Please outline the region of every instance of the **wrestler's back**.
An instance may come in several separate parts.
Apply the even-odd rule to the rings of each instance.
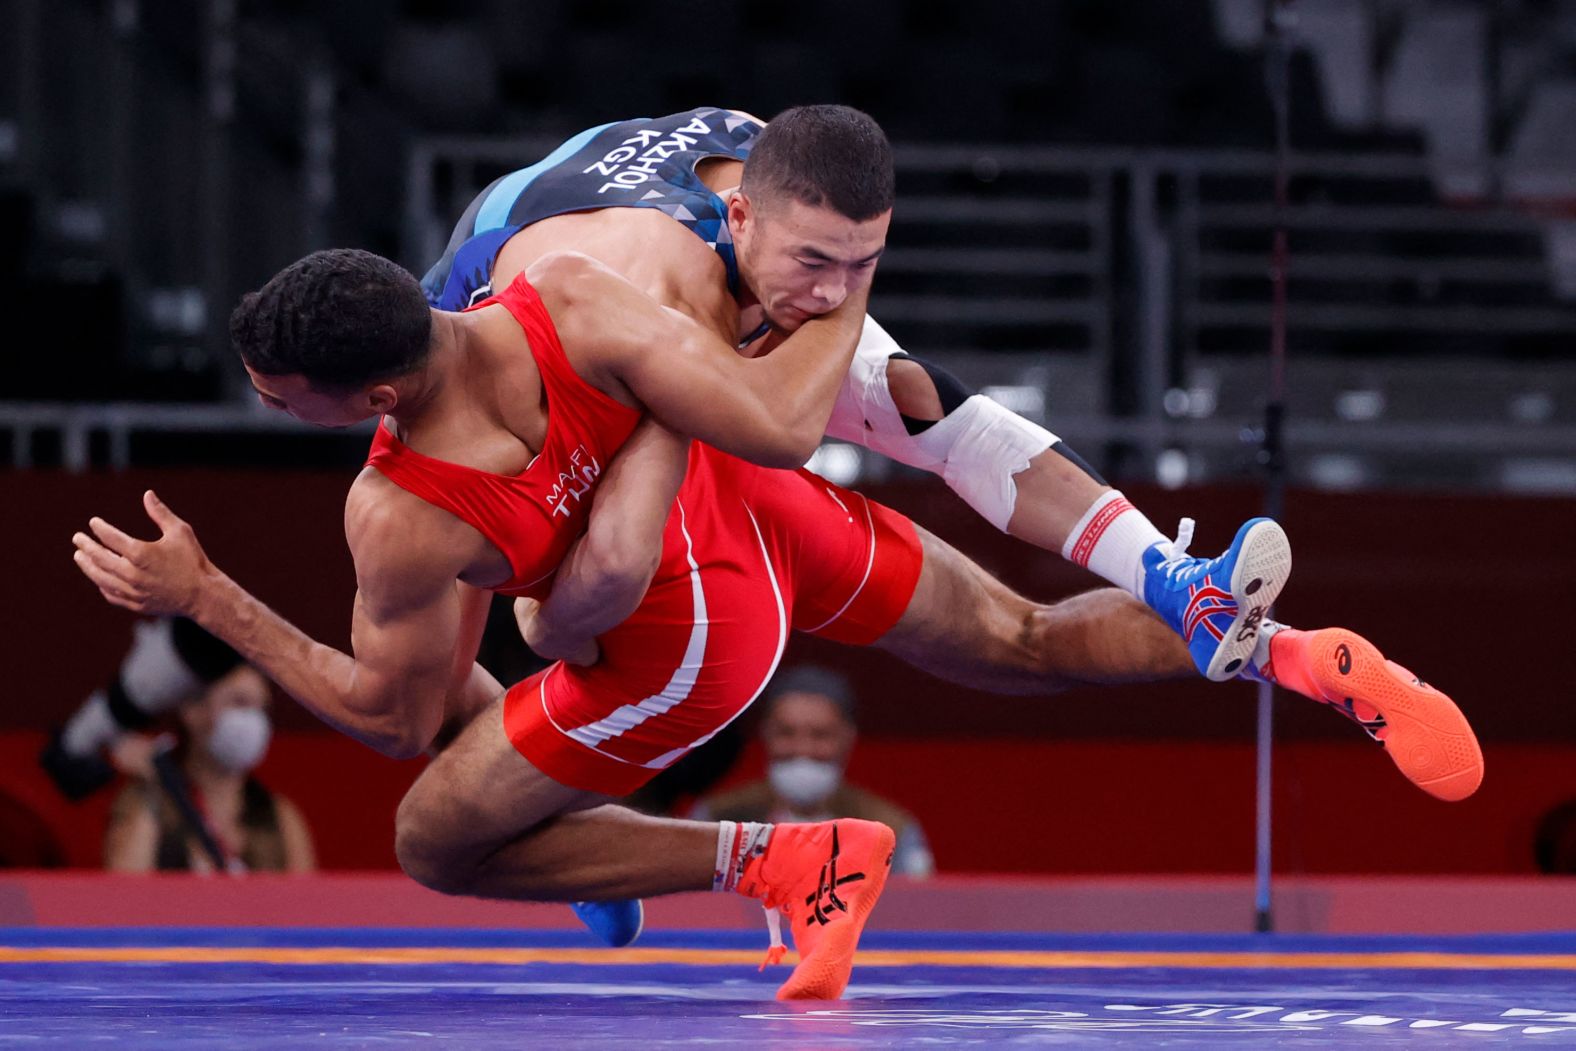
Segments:
[[[717,254],[677,221],[654,209],[609,208],[552,217],[533,223],[513,235],[500,250],[493,267],[493,287],[505,287],[533,261],[551,252],[572,250],[595,258],[663,305],[676,310],[707,327],[732,344],[739,330],[739,308],[727,287],[725,266]]]
[[[526,266],[545,253],[572,249],[591,255],[658,300],[734,341],[738,337],[737,312],[730,300],[739,289],[736,259],[727,220],[728,203],[722,194],[740,184],[744,162],[763,123],[757,118],[728,108],[704,107],[656,118],[640,118],[584,130],[535,164],[501,177],[481,192],[457,223],[445,254],[422,279],[429,301],[438,309],[457,310],[508,284]]]
[[[402,488],[471,529],[478,552],[461,579],[477,586],[519,594],[545,594],[547,582],[576,536],[584,529],[592,493],[603,468],[631,434],[641,414],[583,381],[567,358],[547,308],[535,287],[522,278],[474,309],[475,337],[467,343],[466,374],[434,392],[418,427],[399,434],[380,423],[369,462],[355,485],[408,507]]]

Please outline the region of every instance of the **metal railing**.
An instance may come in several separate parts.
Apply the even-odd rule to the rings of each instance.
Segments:
[[[193,404],[109,403],[105,404],[0,402],[0,428],[10,445],[10,466],[21,470],[37,464],[41,436],[50,435],[57,450],[47,459],[74,474],[95,468],[123,471],[134,465],[133,442],[139,435],[185,434],[196,438],[219,435],[258,434],[321,436],[323,431],[259,406],[240,403]],[[370,435],[373,427],[370,422],[355,429]]]
[[[1287,426],[1287,444],[1293,452],[1293,479],[1321,488],[1416,487],[1576,493],[1576,424],[1560,423],[1520,427],[1481,421],[1456,423],[1380,421],[1358,425],[1342,420],[1295,418]],[[346,454],[327,455],[327,445],[344,446],[346,431],[329,432],[242,405],[38,404],[0,402],[0,432],[9,447],[9,466],[17,470],[48,464],[76,473],[97,469],[122,470],[147,462],[135,454],[139,439],[177,434],[194,441],[240,435],[273,436],[323,444],[326,453],[314,462],[346,464]],[[1075,412],[1051,415],[1047,422],[1073,447],[1087,451],[1120,448],[1158,451],[1141,474],[1168,485],[1239,476],[1252,464],[1259,439],[1252,427],[1232,418],[1137,418]],[[852,473],[846,479],[893,477],[909,470],[851,450]],[[1372,460],[1380,466],[1353,477],[1353,465]],[[353,430],[351,437],[364,442],[371,431],[370,423]],[[40,438],[48,435],[50,451],[39,456]]]
[[[871,309],[907,348],[942,359],[974,386],[1030,388],[1048,426],[1144,473],[1181,451],[1194,463],[1193,476],[1238,472],[1260,410],[1269,319],[1273,154],[1250,151],[1072,149],[983,145],[898,147],[899,202]],[[1310,454],[1294,472],[1301,481],[1328,482],[1340,472],[1317,470],[1317,456],[1369,458],[1371,480],[1502,487],[1520,464],[1576,456],[1576,355],[1561,354],[1562,345],[1576,346],[1576,304],[1556,298],[1541,219],[1502,207],[1454,208],[1438,199],[1426,157],[1303,153],[1291,158],[1289,306],[1295,389],[1290,441]],[[454,219],[489,181],[552,150],[553,141],[448,138],[427,140],[411,157],[405,245],[408,265],[421,268],[442,251]],[[1438,384],[1441,361],[1484,374],[1476,386]],[[1377,416],[1353,420],[1348,405],[1366,395]],[[1419,455],[1446,465],[1435,474],[1414,467]]]
[[[1190,479],[1234,473],[1249,459],[1243,439],[1257,421],[1269,301],[1270,155],[1237,151],[1106,150],[971,146],[898,148],[900,203],[871,309],[908,348],[942,360],[973,385],[1024,394],[1025,411],[1128,475],[1161,473],[1161,460],[1187,459]],[[1576,306],[1553,295],[1538,218],[1505,209],[1455,209],[1433,200],[1425,159],[1399,156],[1296,155],[1292,161],[1290,299],[1293,373],[1291,442],[1310,454],[1369,458],[1371,481],[1384,483],[1422,456],[1461,467],[1438,475],[1439,484],[1501,485],[1517,463],[1576,458],[1576,357],[1560,350],[1576,343]],[[156,429],[270,431],[295,426],[245,407],[35,406],[0,404],[0,431],[9,431],[12,464],[30,462],[39,430],[59,431],[59,461],[74,469],[135,463],[131,435]],[[410,153],[402,261],[418,272],[440,254],[456,217],[487,182],[552,150],[555,141],[433,137]],[[1452,368],[1469,380],[1443,382]]]

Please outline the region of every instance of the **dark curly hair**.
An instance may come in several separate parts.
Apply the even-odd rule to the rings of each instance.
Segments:
[[[246,294],[230,317],[231,342],[249,368],[266,375],[300,374],[315,385],[349,387],[402,376],[426,362],[432,334],[431,312],[417,279],[398,265],[373,253],[351,249],[329,249],[310,254],[276,274],[259,291]]]
[[[826,206],[854,221],[870,220],[893,208],[895,185],[892,151],[886,135],[873,118],[859,110],[839,105],[813,105],[791,108],[772,118],[756,139],[745,162],[741,190],[755,201],[781,193],[810,206]]]

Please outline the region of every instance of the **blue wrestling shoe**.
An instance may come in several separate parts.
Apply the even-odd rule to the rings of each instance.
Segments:
[[[1247,666],[1258,641],[1261,623],[1286,582],[1292,565],[1289,543],[1282,527],[1268,517],[1251,519],[1240,528],[1228,550],[1215,559],[1186,556],[1193,531],[1193,520],[1182,519],[1175,543],[1152,545],[1142,556],[1145,578],[1143,599],[1187,644],[1196,667],[1209,680],[1223,681],[1234,677]]]
[[[630,946],[637,940],[643,929],[644,915],[643,902],[639,899],[628,900],[572,902],[571,907],[576,915],[595,936],[610,947],[621,948]]]

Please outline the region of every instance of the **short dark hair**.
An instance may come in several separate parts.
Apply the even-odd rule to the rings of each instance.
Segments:
[[[393,262],[369,252],[352,249],[330,249],[312,253],[279,272],[258,291],[246,294],[230,317],[231,342],[247,366],[264,375],[300,374],[314,384],[349,387],[404,375],[424,363],[429,352],[432,330],[431,311],[416,277]]]
[[[789,694],[806,694],[824,697],[830,701],[850,725],[857,725],[857,707],[855,695],[849,680],[840,673],[818,665],[800,665],[781,670],[771,681],[765,692],[763,710],[769,712],[778,699]]]
[[[807,205],[828,207],[857,222],[872,219],[892,209],[895,193],[892,151],[886,135],[873,118],[857,109],[838,105],[814,105],[790,108],[772,119],[755,140],[744,166],[741,190],[755,200],[779,192]]]

